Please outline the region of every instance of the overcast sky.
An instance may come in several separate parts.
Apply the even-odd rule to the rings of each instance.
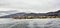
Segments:
[[[60,0],[0,0],[0,11],[6,11],[7,12],[8,11],[12,11],[10,10],[14,11],[15,9],[15,12],[24,12],[31,13],[29,12],[40,13],[44,13],[54,11],[60,10]],[[2,13],[3,13],[4,12],[2,12]]]

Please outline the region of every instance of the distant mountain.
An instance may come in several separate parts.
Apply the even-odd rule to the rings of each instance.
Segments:
[[[42,13],[23,13],[25,12],[13,14],[0,17],[1,18],[10,18],[14,16],[60,16],[60,10],[59,10],[55,12],[54,12]]]
[[[51,12],[45,13],[49,16],[60,16],[60,10],[59,10],[55,12]]]
[[[26,14],[27,13],[18,13],[9,15],[3,16],[0,17],[1,18],[10,18],[14,16],[22,16]]]

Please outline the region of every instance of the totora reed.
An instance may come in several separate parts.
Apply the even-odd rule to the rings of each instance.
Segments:
[[[15,16],[11,18],[18,19],[29,19],[40,18],[60,18],[60,16]]]

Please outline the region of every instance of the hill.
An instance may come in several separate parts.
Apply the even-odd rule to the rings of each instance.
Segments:
[[[16,16],[60,16],[60,10],[59,10],[55,12],[54,12],[42,13],[27,13],[23,12],[14,14],[4,16],[0,17],[1,18],[10,18]]]

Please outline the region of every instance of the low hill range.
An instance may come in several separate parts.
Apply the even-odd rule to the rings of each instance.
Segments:
[[[27,13],[23,12],[14,14],[3,16],[0,17],[1,18],[10,18],[16,16],[60,16],[60,10],[59,10],[55,12],[54,12],[42,13]]]

